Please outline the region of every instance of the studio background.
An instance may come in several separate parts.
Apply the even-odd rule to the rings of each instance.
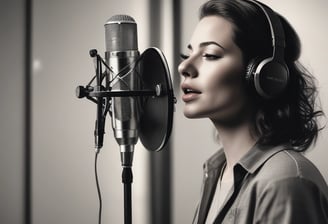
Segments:
[[[11,224],[29,223],[38,224],[70,224],[75,223],[88,224],[97,222],[98,202],[93,169],[94,164],[93,133],[96,110],[95,104],[75,97],[75,86],[86,84],[94,74],[92,61],[88,54],[89,49],[96,48],[102,55],[105,50],[104,22],[111,16],[117,14],[128,14],[136,20],[138,27],[139,51],[143,52],[147,47],[158,46],[167,58],[175,88],[179,85],[179,76],[177,72],[178,55],[186,46],[198,19],[198,8],[204,0],[177,0],[173,1],[157,0],[123,0],[119,1],[109,0],[90,1],[86,0],[60,0],[56,1],[44,0],[5,0],[0,3],[1,30],[0,41],[2,52],[0,58],[0,116],[0,222]],[[220,147],[215,143],[212,125],[208,120],[189,120],[183,117],[179,89],[174,91],[178,100],[175,106],[174,127],[169,146],[161,153],[149,153],[139,143],[136,148],[133,166],[134,177],[133,188],[133,219],[135,224],[190,223],[199,197],[202,178],[202,163]],[[267,4],[286,17],[300,35],[303,46],[301,62],[315,75],[318,81],[322,107],[328,114],[328,80],[326,72],[328,46],[326,39],[328,34],[326,10],[328,6],[328,2],[324,0],[303,1],[295,0],[262,0]],[[103,198],[103,223],[123,223],[123,196],[119,150],[113,135],[108,116],[104,146],[99,159],[99,175]],[[328,182],[328,148],[328,128],[320,133],[316,147],[306,154],[317,166]],[[26,23],[29,15],[31,19],[31,23]]]

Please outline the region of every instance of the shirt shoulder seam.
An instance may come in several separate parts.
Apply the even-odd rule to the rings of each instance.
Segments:
[[[292,159],[296,167],[297,171],[297,175],[298,177],[302,177],[301,168],[298,162],[294,156],[289,152],[287,150],[283,150],[287,155],[288,156]]]

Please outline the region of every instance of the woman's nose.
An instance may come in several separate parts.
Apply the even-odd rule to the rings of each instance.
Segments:
[[[178,71],[180,74],[181,75],[185,77],[189,77],[193,78],[197,76],[197,70],[193,62],[193,61],[188,58],[188,59],[183,60],[179,65],[178,67]]]

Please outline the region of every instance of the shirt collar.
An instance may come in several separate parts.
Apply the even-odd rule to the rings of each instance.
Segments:
[[[253,173],[264,163],[271,157],[275,154],[289,147],[284,146],[272,146],[264,145],[257,143],[240,159],[240,161],[236,164],[238,164],[244,168],[248,173]],[[214,155],[209,158],[204,165],[205,172],[206,171],[210,171],[214,169],[214,170],[222,167],[226,161],[226,160],[223,149],[221,147],[221,149],[217,151]]]
[[[221,148],[205,162],[204,167],[205,172],[210,172],[208,171],[216,170],[222,168],[226,160],[225,155],[223,149],[224,148]]]
[[[239,164],[249,173],[253,173],[261,166],[271,157],[277,153],[287,148],[286,146],[276,146],[262,145],[258,143],[256,143],[240,160],[238,163]]]

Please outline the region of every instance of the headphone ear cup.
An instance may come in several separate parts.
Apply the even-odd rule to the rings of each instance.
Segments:
[[[255,93],[261,97],[265,99],[273,99],[277,97],[282,93],[283,93],[286,88],[288,84],[289,76],[289,72],[288,68],[286,64],[282,62],[274,61],[270,58],[263,59],[261,58],[255,58],[250,60],[249,64],[247,65],[245,78],[247,85],[251,92]]]

